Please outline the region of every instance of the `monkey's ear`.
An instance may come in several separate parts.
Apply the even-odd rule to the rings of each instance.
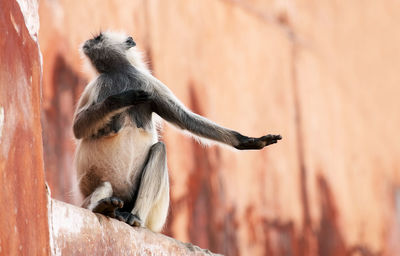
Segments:
[[[136,44],[133,39],[132,37],[128,37],[125,43],[126,43],[129,48],[136,46]]]
[[[102,39],[103,39],[103,35],[101,31],[98,35],[93,38],[94,40],[99,41]]]

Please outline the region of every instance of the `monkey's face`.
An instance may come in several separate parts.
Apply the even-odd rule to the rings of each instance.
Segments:
[[[83,53],[88,57],[96,69],[100,72],[106,72],[120,67],[127,62],[126,57],[126,53],[128,50],[136,45],[132,37],[122,34],[115,33],[111,32],[105,32],[98,35],[88,40],[83,44],[82,49]]]

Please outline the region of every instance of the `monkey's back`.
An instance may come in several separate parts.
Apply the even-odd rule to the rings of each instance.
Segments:
[[[104,181],[109,181],[113,187],[114,195],[123,199],[129,199],[137,188],[138,184],[132,184],[140,174],[146,160],[150,147],[158,141],[157,131],[154,124],[149,128],[139,128],[133,123],[127,120],[128,124],[125,124],[115,135],[93,139],[84,139],[79,141],[77,146],[76,153],[75,162],[79,183],[80,190],[85,198],[89,195]]]

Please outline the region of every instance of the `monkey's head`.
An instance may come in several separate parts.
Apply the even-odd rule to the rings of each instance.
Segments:
[[[99,34],[88,40],[83,43],[82,47],[82,51],[89,59],[98,72],[102,73],[120,69],[124,67],[124,65],[129,65],[129,62],[127,58],[127,51],[136,45],[132,37],[122,34],[111,32],[105,32]]]

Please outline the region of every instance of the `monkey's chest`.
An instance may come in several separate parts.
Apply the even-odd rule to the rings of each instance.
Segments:
[[[126,120],[119,130],[112,136],[106,136],[96,139],[91,139],[82,141],[78,150],[77,161],[78,175],[83,176],[90,172],[93,177],[96,176],[96,180],[100,182],[109,181],[113,188],[115,195],[124,198],[129,198],[134,189],[136,182],[140,176],[149,152],[150,148],[158,139],[155,127],[150,130],[137,127],[135,123]]]
[[[117,140],[118,145],[112,146],[109,149],[116,149],[108,156],[108,161],[111,166],[112,172],[108,178],[113,186],[116,196],[126,197],[130,195],[125,195],[128,190],[131,194],[133,189],[134,189],[141,174],[148,156],[150,148],[153,144],[157,142],[157,136],[149,131],[138,127],[133,126],[126,126],[113,138],[110,140]],[[130,190],[126,189],[130,187]]]
[[[142,104],[144,105],[133,106],[124,112],[116,115],[112,117],[110,121],[96,131],[91,137],[93,139],[99,139],[103,138],[112,137],[119,133],[120,130],[125,127],[135,127],[142,131],[143,131],[139,137],[145,135],[147,131],[147,133],[151,133],[153,129],[152,117],[152,113],[149,105]]]

